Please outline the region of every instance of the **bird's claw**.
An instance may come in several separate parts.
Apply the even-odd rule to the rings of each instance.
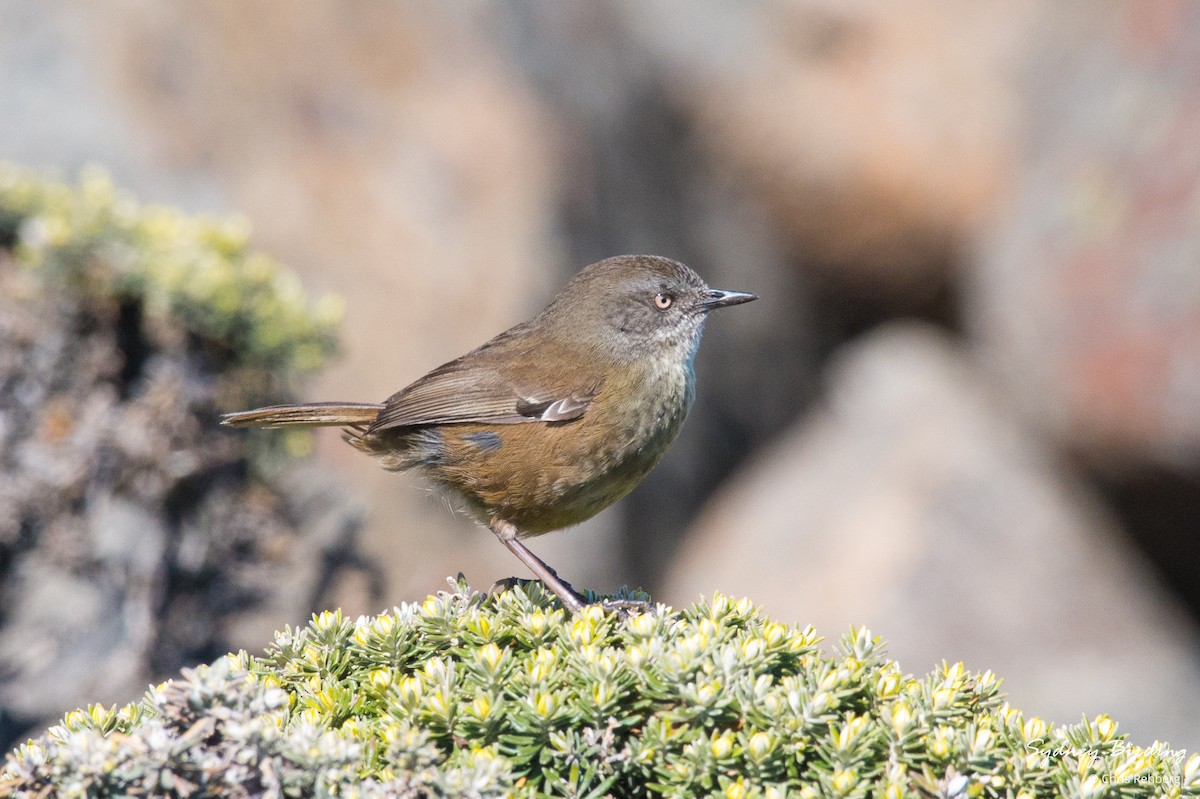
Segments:
[[[624,621],[635,615],[644,614],[654,614],[657,610],[657,604],[650,600],[626,598],[605,598],[596,604],[606,612],[615,614],[620,620]]]

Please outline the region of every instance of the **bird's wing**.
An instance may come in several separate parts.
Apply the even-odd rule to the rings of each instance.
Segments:
[[[603,380],[588,377],[577,368],[564,368],[561,358],[534,357],[527,351],[498,351],[484,347],[434,370],[389,398],[369,430],[374,433],[397,427],[459,423],[514,424],[537,422],[564,422],[582,417],[600,389]],[[547,364],[557,364],[557,370]]]

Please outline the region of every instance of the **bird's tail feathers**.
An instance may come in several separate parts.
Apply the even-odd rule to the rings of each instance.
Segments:
[[[225,414],[221,418],[221,424],[232,427],[249,427],[253,426],[268,427],[311,426],[356,427],[371,425],[383,408],[382,404],[362,403],[326,403],[279,405]]]

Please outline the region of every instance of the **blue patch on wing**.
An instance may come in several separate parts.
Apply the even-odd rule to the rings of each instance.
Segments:
[[[485,452],[490,452],[498,450],[502,447],[502,440],[497,432],[482,432],[466,433],[461,436],[461,440],[478,447]]]
[[[435,428],[418,428],[412,431],[408,437],[410,457],[414,459],[417,464],[429,467],[443,465],[444,451],[443,437],[440,431]]]

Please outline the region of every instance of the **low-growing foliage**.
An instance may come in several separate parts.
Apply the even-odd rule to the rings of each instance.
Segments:
[[[661,606],[624,616],[593,606],[571,618],[534,583],[488,597],[467,590],[461,579],[454,589],[375,617],[345,618],[338,612],[321,613],[305,629],[285,629],[261,657],[239,652],[151,690],[143,702],[118,709],[93,707],[68,714],[63,723],[11,753],[0,786],[18,794],[230,796],[554,796],[895,797],[1200,796],[1200,756],[1188,759],[1162,745],[1133,747],[1107,716],[1058,728],[1007,705],[994,675],[947,664],[918,679],[903,673],[866,629],[851,630],[831,655],[813,629],[775,623],[749,601],[716,596],[680,612]]]

